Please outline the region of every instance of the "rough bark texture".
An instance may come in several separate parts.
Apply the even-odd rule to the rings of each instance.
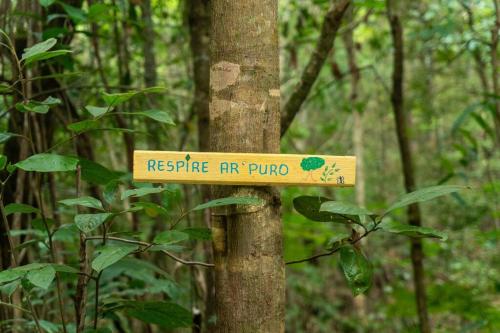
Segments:
[[[393,57],[394,65],[392,79],[393,88],[391,98],[396,125],[396,129],[400,152],[404,179],[404,184],[406,192],[413,192],[416,188],[412,156],[407,126],[408,122],[404,109],[404,95],[403,91],[404,77],[404,53],[403,30],[400,17],[396,11],[392,9],[391,0],[387,1],[388,14],[393,42]],[[413,270],[415,292],[420,330],[421,333],[430,333],[431,330],[427,307],[427,299],[425,287],[423,259],[422,239],[411,239],[411,258]],[[421,226],[421,215],[418,203],[409,206],[407,213],[409,225]]]
[[[332,4],[325,17],[322,27],[320,36],[314,51],[306,67],[303,72],[300,80],[294,89],[291,96],[284,106],[282,111],[281,122],[281,137],[285,134],[300,108],[306,99],[323,66],[326,59],[333,46],[336,35],[341,23],[342,18],[347,9],[351,5],[351,0],[341,0],[335,5]]]
[[[214,0],[212,6],[212,29],[210,83],[210,134],[211,150],[226,152],[254,152],[275,153],[279,152],[280,137],[279,88],[279,60],[277,14],[278,0]],[[239,206],[235,208],[214,210],[212,216],[215,275],[217,325],[215,332],[254,333],[262,332],[277,333],[284,332],[285,273],[282,252],[282,226],[280,220],[280,199],[277,189],[266,187],[218,186],[213,188],[213,197],[238,196],[252,196],[264,199],[264,204],[257,206]]]

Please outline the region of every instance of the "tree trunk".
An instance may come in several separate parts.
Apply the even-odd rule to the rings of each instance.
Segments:
[[[209,92],[210,58],[210,16],[211,0],[191,0],[189,3],[189,18],[190,44],[192,57],[194,88],[193,112],[198,118],[198,145],[199,151],[209,151],[210,147],[209,124]],[[215,295],[214,290],[214,274],[213,270],[205,270],[206,293],[204,296],[205,309],[203,318],[204,324],[208,329],[210,320],[215,315],[214,308]],[[200,187],[201,189],[201,199],[203,203],[210,199],[210,187],[204,185]],[[213,262],[213,257],[212,249],[210,245],[204,244],[204,252],[208,262]],[[203,224],[210,228],[210,210],[203,210]]]
[[[277,16],[278,0],[214,0],[212,4],[212,27],[210,83],[210,142],[212,151],[278,153],[280,145],[279,80],[279,57]],[[270,187],[219,186],[213,188],[213,197],[238,196],[252,196],[264,199],[264,204],[257,206],[239,206],[235,208],[214,210],[212,217],[215,272],[217,332],[252,333],[264,332],[275,333],[284,332],[285,273],[282,252],[282,227],[280,219],[280,200],[278,191]]]
[[[392,94],[391,99],[396,125],[397,135],[401,157],[405,188],[406,192],[412,192],[416,189],[411,149],[408,135],[407,124],[408,120],[404,110],[404,97],[403,93],[404,73],[404,52],[403,29],[398,11],[392,7],[392,0],[387,0],[388,15],[393,43],[393,57],[394,65],[392,79]],[[413,270],[415,291],[420,330],[421,333],[430,333],[431,330],[427,306],[427,300],[424,277],[422,239],[413,238],[411,241],[411,258]],[[409,206],[407,213],[409,224],[416,226],[421,226],[421,216],[418,203]]]

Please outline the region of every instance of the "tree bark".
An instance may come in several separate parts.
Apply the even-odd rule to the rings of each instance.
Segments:
[[[393,43],[393,59],[392,92],[391,99],[396,126],[397,135],[401,158],[404,180],[404,184],[406,192],[411,192],[416,189],[412,155],[407,126],[408,122],[407,116],[404,109],[404,94],[403,90],[404,78],[404,50],[403,29],[400,17],[398,11],[393,8],[391,0],[387,0],[388,15]],[[411,259],[412,263],[415,292],[420,331],[422,333],[431,333],[431,328],[428,313],[426,292],[424,276],[422,240],[417,238],[411,238]],[[416,226],[422,226],[420,209],[418,204],[414,204],[409,206],[407,213],[409,224]]]
[[[291,96],[283,107],[281,119],[281,137],[285,134],[308,95],[322,68],[325,61],[333,46],[336,35],[341,23],[342,18],[347,9],[351,5],[351,0],[342,0],[335,5],[332,4],[325,17],[322,27],[320,36],[314,51],[302,74],[301,79],[294,89]]]
[[[277,16],[278,0],[213,0],[212,5],[212,28],[210,82],[210,142],[212,151],[278,153],[280,145],[279,74],[279,53]],[[252,196],[264,199],[264,204],[257,206],[240,206],[232,208],[214,210],[212,214],[213,246],[214,251],[217,322],[215,332],[254,333],[264,332],[275,333],[284,332],[285,273],[282,252],[282,227],[280,219],[280,200],[278,191],[270,187],[219,186],[213,188],[213,198],[229,196]]]
[[[193,112],[198,117],[198,145],[199,151],[209,151],[210,147],[209,122],[209,93],[210,65],[210,30],[211,0],[190,0],[188,10],[189,12],[188,19],[190,35],[190,43],[192,59],[194,87]],[[215,314],[214,310],[215,306],[214,278],[214,274],[213,270],[205,270],[206,293],[204,296],[205,310],[203,316],[204,325],[208,328],[211,319]],[[206,202],[210,200],[210,187],[203,185],[200,188],[202,202]],[[204,251],[207,261],[212,262],[213,260],[212,246],[204,244]],[[203,210],[203,224],[210,228],[210,210]]]

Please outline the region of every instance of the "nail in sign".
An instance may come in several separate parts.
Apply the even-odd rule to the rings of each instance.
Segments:
[[[144,182],[231,185],[274,185],[325,186],[353,186],[355,182],[355,168],[356,158],[351,156],[302,155],[292,154],[266,154],[244,153],[152,151],[134,150],[134,162],[133,175],[134,181]]]

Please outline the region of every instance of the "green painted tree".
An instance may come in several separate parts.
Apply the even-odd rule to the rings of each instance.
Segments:
[[[308,172],[308,176],[304,179],[311,178],[309,179],[314,180],[311,172],[320,168],[325,164],[325,160],[323,158],[317,157],[310,157],[302,159],[302,160],[300,165],[302,169],[303,170]]]

